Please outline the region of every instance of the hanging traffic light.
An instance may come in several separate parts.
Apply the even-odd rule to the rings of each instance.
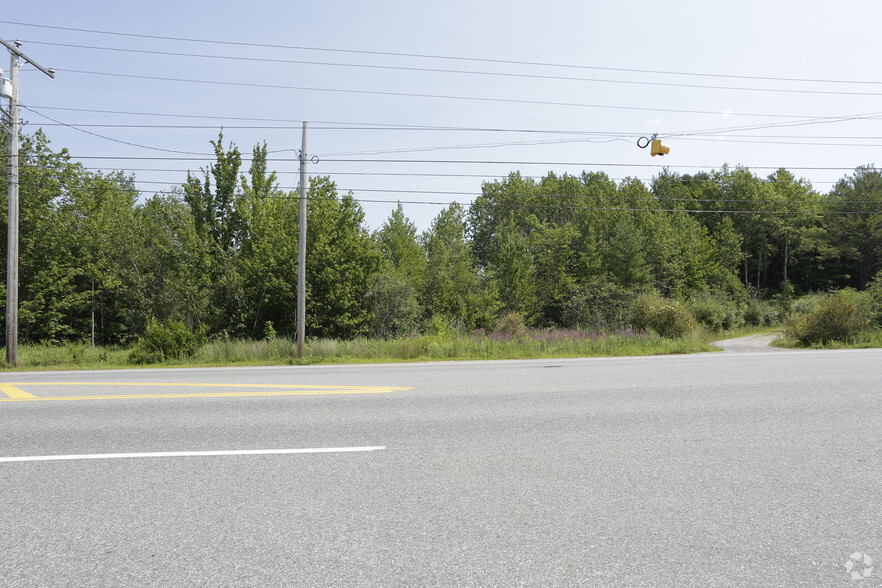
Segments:
[[[661,139],[654,139],[651,143],[651,156],[655,156],[657,155],[664,156],[670,152],[670,147],[666,145],[662,144]]]
[[[662,156],[668,154],[670,151],[670,147],[662,143],[660,139],[657,138],[657,134],[653,134],[651,139],[646,137],[640,137],[637,141],[638,147],[645,148],[651,145],[651,156],[661,155]]]

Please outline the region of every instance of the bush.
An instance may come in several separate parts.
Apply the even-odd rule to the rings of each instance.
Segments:
[[[867,302],[869,306],[869,319],[874,327],[882,327],[882,270],[873,277],[866,290]]]
[[[867,330],[870,314],[866,296],[852,291],[841,291],[826,297],[812,310],[806,314],[795,316],[789,321],[785,329],[786,335],[805,345],[824,344],[834,341],[846,342]]]
[[[652,330],[662,337],[669,338],[677,338],[686,335],[695,325],[695,320],[691,313],[677,301],[660,297],[656,295],[645,294],[638,297],[634,304],[632,316],[632,325],[638,330]]]
[[[509,335],[516,338],[523,337],[527,332],[522,315],[517,312],[510,312],[503,316],[497,323],[495,331],[500,334]]]
[[[714,296],[709,293],[705,293],[690,300],[689,305],[689,310],[698,322],[714,332],[735,326],[737,315],[732,308],[719,298]]]
[[[773,325],[779,321],[779,311],[773,303],[756,298],[750,298],[744,311],[744,323],[750,326],[762,326]]]
[[[631,310],[636,294],[614,283],[599,277],[590,278],[577,293],[564,302],[562,313],[562,326],[569,328],[596,331],[614,330],[626,326],[630,320]]]
[[[415,332],[418,328],[421,309],[417,299],[415,290],[404,275],[394,270],[390,270],[379,274],[373,277],[364,299],[366,307],[371,312],[371,334],[376,337],[385,338],[395,338]]]
[[[826,298],[828,294],[808,294],[791,301],[789,311],[789,316],[797,316],[807,314],[817,308]]]
[[[152,318],[148,323],[144,335],[139,338],[129,358],[131,362],[140,364],[151,363],[158,363],[166,360],[183,359],[193,356],[205,342],[206,331],[204,327],[194,332],[178,321],[173,321],[163,324]]]

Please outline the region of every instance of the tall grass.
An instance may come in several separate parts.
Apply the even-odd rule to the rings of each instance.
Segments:
[[[84,342],[69,342],[62,345],[40,344],[19,346],[19,367],[26,369],[100,369],[130,367],[128,360],[131,349],[118,346],[111,346],[93,347]],[[5,358],[5,346],[2,354]]]
[[[442,335],[418,335],[395,339],[311,340],[306,343],[304,357],[298,358],[296,341],[281,337],[267,340],[222,339],[207,343],[199,348],[192,357],[138,365],[172,367],[238,365],[287,365],[455,360],[480,360],[677,354],[717,350],[708,345],[707,338],[695,333],[678,338],[663,338],[651,333],[629,330],[606,333],[559,329],[553,330],[528,329],[520,334],[477,331],[470,333],[449,333]],[[63,346],[25,345],[20,347],[19,369],[92,369],[132,367],[131,350],[119,347],[93,348],[84,343],[71,343]]]

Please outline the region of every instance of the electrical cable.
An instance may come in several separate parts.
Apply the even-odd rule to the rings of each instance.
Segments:
[[[708,73],[609,67],[499,59],[437,55],[427,54],[314,47],[264,43],[190,38],[130,33],[37,24],[6,20],[0,20],[0,23],[27,27],[124,37],[220,45],[324,52],[426,59],[541,67],[550,67],[571,69],[684,76],[711,78],[740,79],[786,82],[845,84],[882,84],[878,81],[858,80],[843,80],[724,74],[714,74]]]
[[[34,44],[72,48],[179,57],[273,63],[373,69],[392,71],[422,72],[467,75],[478,75],[484,77],[505,77],[597,83],[720,90],[736,91],[828,95],[869,96],[882,96],[881,92],[869,92],[834,90],[819,90],[733,86],[721,86],[705,84],[694,84],[637,80],[626,80],[502,72],[446,69],[368,64],[341,63],[271,58],[263,58],[191,53],[82,45],[36,41],[26,41]],[[866,82],[876,84],[882,84],[882,82]]]
[[[174,150],[139,144],[110,137],[96,133],[59,121],[32,108],[25,105],[18,105],[22,108],[45,118],[59,125],[78,131],[82,133],[125,145],[161,152],[182,154],[195,155],[199,155],[205,157],[211,157],[215,154]]]
[[[420,98],[467,101],[518,104],[540,106],[554,106],[652,112],[699,114],[718,116],[722,114],[734,116],[788,118],[807,118],[802,115],[770,115],[751,113],[723,113],[716,111],[707,111],[653,107],[635,107],[631,106],[549,101],[508,98],[495,98],[475,96],[462,96],[442,94],[427,94],[411,92],[399,92],[372,90],[362,90],[339,88],[321,88],[306,86],[237,82],[217,80],[203,80],[162,76],[154,76],[60,68],[55,68],[56,72],[156,81],[238,87],[351,94],[413,98]]]
[[[601,195],[584,196],[552,193],[531,193],[493,192],[434,190],[341,187],[336,187],[340,193],[375,193],[448,196],[467,196],[473,198],[519,198],[576,200],[580,199],[593,200],[670,202],[715,203],[738,203],[750,205],[764,204],[777,205],[819,206],[864,204],[874,204],[882,207],[882,200],[855,200],[843,201],[838,199],[774,200],[753,200],[718,198],[678,198],[653,195],[643,196],[627,196],[619,194],[605,196]],[[41,182],[20,181],[19,186],[41,186]],[[297,190],[297,186],[277,186],[273,190]],[[168,182],[152,181],[138,181],[139,184],[157,184],[168,185]],[[266,196],[277,198],[300,198],[295,195]],[[510,203],[483,202],[482,205],[501,205]],[[394,202],[389,199],[375,202]],[[819,211],[802,211],[806,214]],[[772,212],[770,211],[753,211],[757,212]],[[882,213],[881,209],[876,213]]]

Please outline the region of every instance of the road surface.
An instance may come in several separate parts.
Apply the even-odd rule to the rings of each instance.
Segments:
[[[881,586],[882,577],[882,350],[696,354],[642,358],[475,362],[329,367],[244,368],[0,374],[0,586]]]

